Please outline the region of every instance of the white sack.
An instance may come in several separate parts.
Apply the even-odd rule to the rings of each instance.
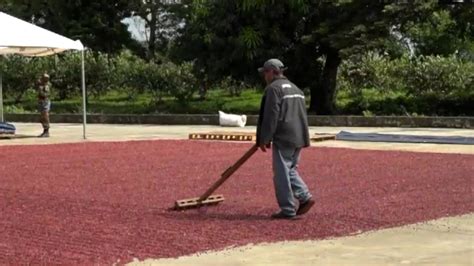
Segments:
[[[240,127],[245,127],[247,120],[247,116],[245,115],[239,115],[231,114],[227,114],[221,111],[219,111],[219,123],[221,126]]]

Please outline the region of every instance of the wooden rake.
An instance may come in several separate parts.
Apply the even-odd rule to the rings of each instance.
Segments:
[[[171,209],[176,210],[182,210],[187,209],[198,208],[207,205],[215,205],[225,200],[223,195],[210,195],[217,189],[235,172],[258,150],[258,146],[255,144],[235,163],[221,174],[221,177],[200,197],[177,200],[174,207]]]

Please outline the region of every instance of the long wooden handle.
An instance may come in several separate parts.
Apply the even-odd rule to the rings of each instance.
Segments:
[[[206,199],[218,188],[237,170],[258,150],[258,146],[255,144],[233,165],[226,170],[221,174],[221,178],[214,183],[198,200],[198,202],[200,202]]]

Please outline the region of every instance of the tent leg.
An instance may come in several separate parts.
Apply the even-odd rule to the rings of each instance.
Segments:
[[[83,106],[83,139],[86,139],[86,112],[86,97],[85,78],[85,74],[84,55],[84,50],[82,50],[81,53],[81,71],[82,76],[81,80],[82,86]]]
[[[4,123],[4,118],[3,101],[3,83],[2,76],[0,73],[0,122]]]

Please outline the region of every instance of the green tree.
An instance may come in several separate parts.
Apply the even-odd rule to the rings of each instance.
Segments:
[[[157,59],[156,55],[160,50],[162,55],[167,53],[169,43],[173,41],[178,36],[179,32],[188,13],[189,5],[189,0],[178,1],[156,0],[135,0],[131,2],[132,10],[132,18],[139,18],[138,23],[143,23],[145,28],[142,38],[144,38],[146,43],[148,60]]]
[[[183,30],[181,37],[176,41],[171,54],[172,58],[185,61],[195,61],[195,68],[198,73],[204,73],[211,83],[219,81],[224,77],[243,80],[247,82],[255,82],[259,79],[256,70],[267,58],[274,56],[284,54],[287,46],[293,44],[292,37],[282,33],[293,31],[299,19],[297,12],[286,12],[290,1],[283,1],[276,3],[273,8],[268,8],[258,12],[251,9],[244,9],[243,6],[251,8],[241,1],[208,1],[200,2],[196,1],[192,6],[189,18],[186,21],[186,26]],[[286,20],[281,20],[286,15]]]
[[[385,18],[385,4],[381,1],[376,2],[367,0],[353,1],[325,1],[305,0],[285,1],[263,0],[256,1],[252,0],[218,1],[195,1],[193,16],[187,24],[187,31],[180,44],[184,46],[185,60],[197,59],[199,66],[205,68],[213,78],[230,75],[234,78],[250,79],[256,76],[254,69],[269,57],[280,57],[290,66],[289,75],[297,78],[296,82],[305,87],[310,87],[311,95],[310,110],[320,114],[334,114],[334,98],[338,68],[344,58],[356,53],[382,46],[384,38],[390,34],[390,28]]]
[[[0,76],[2,74],[4,94],[6,98],[13,98],[15,103],[19,103],[22,102],[24,96],[29,89],[34,89],[37,80],[43,72],[47,70],[47,61],[43,58],[31,58],[15,55],[0,58]]]
[[[474,50],[474,6],[466,4],[446,5],[439,5],[429,1],[426,7],[424,15],[418,15],[416,19],[408,20],[402,25],[401,30],[414,44],[416,53],[420,55],[440,55],[447,56],[457,52],[473,54]]]
[[[160,66],[160,71],[162,78],[165,82],[165,90],[177,100],[181,103],[184,104],[191,99],[193,95],[196,91],[198,87],[198,83],[195,77],[192,72],[193,68],[193,63],[185,62],[179,65],[176,65],[172,63],[167,63]]]

